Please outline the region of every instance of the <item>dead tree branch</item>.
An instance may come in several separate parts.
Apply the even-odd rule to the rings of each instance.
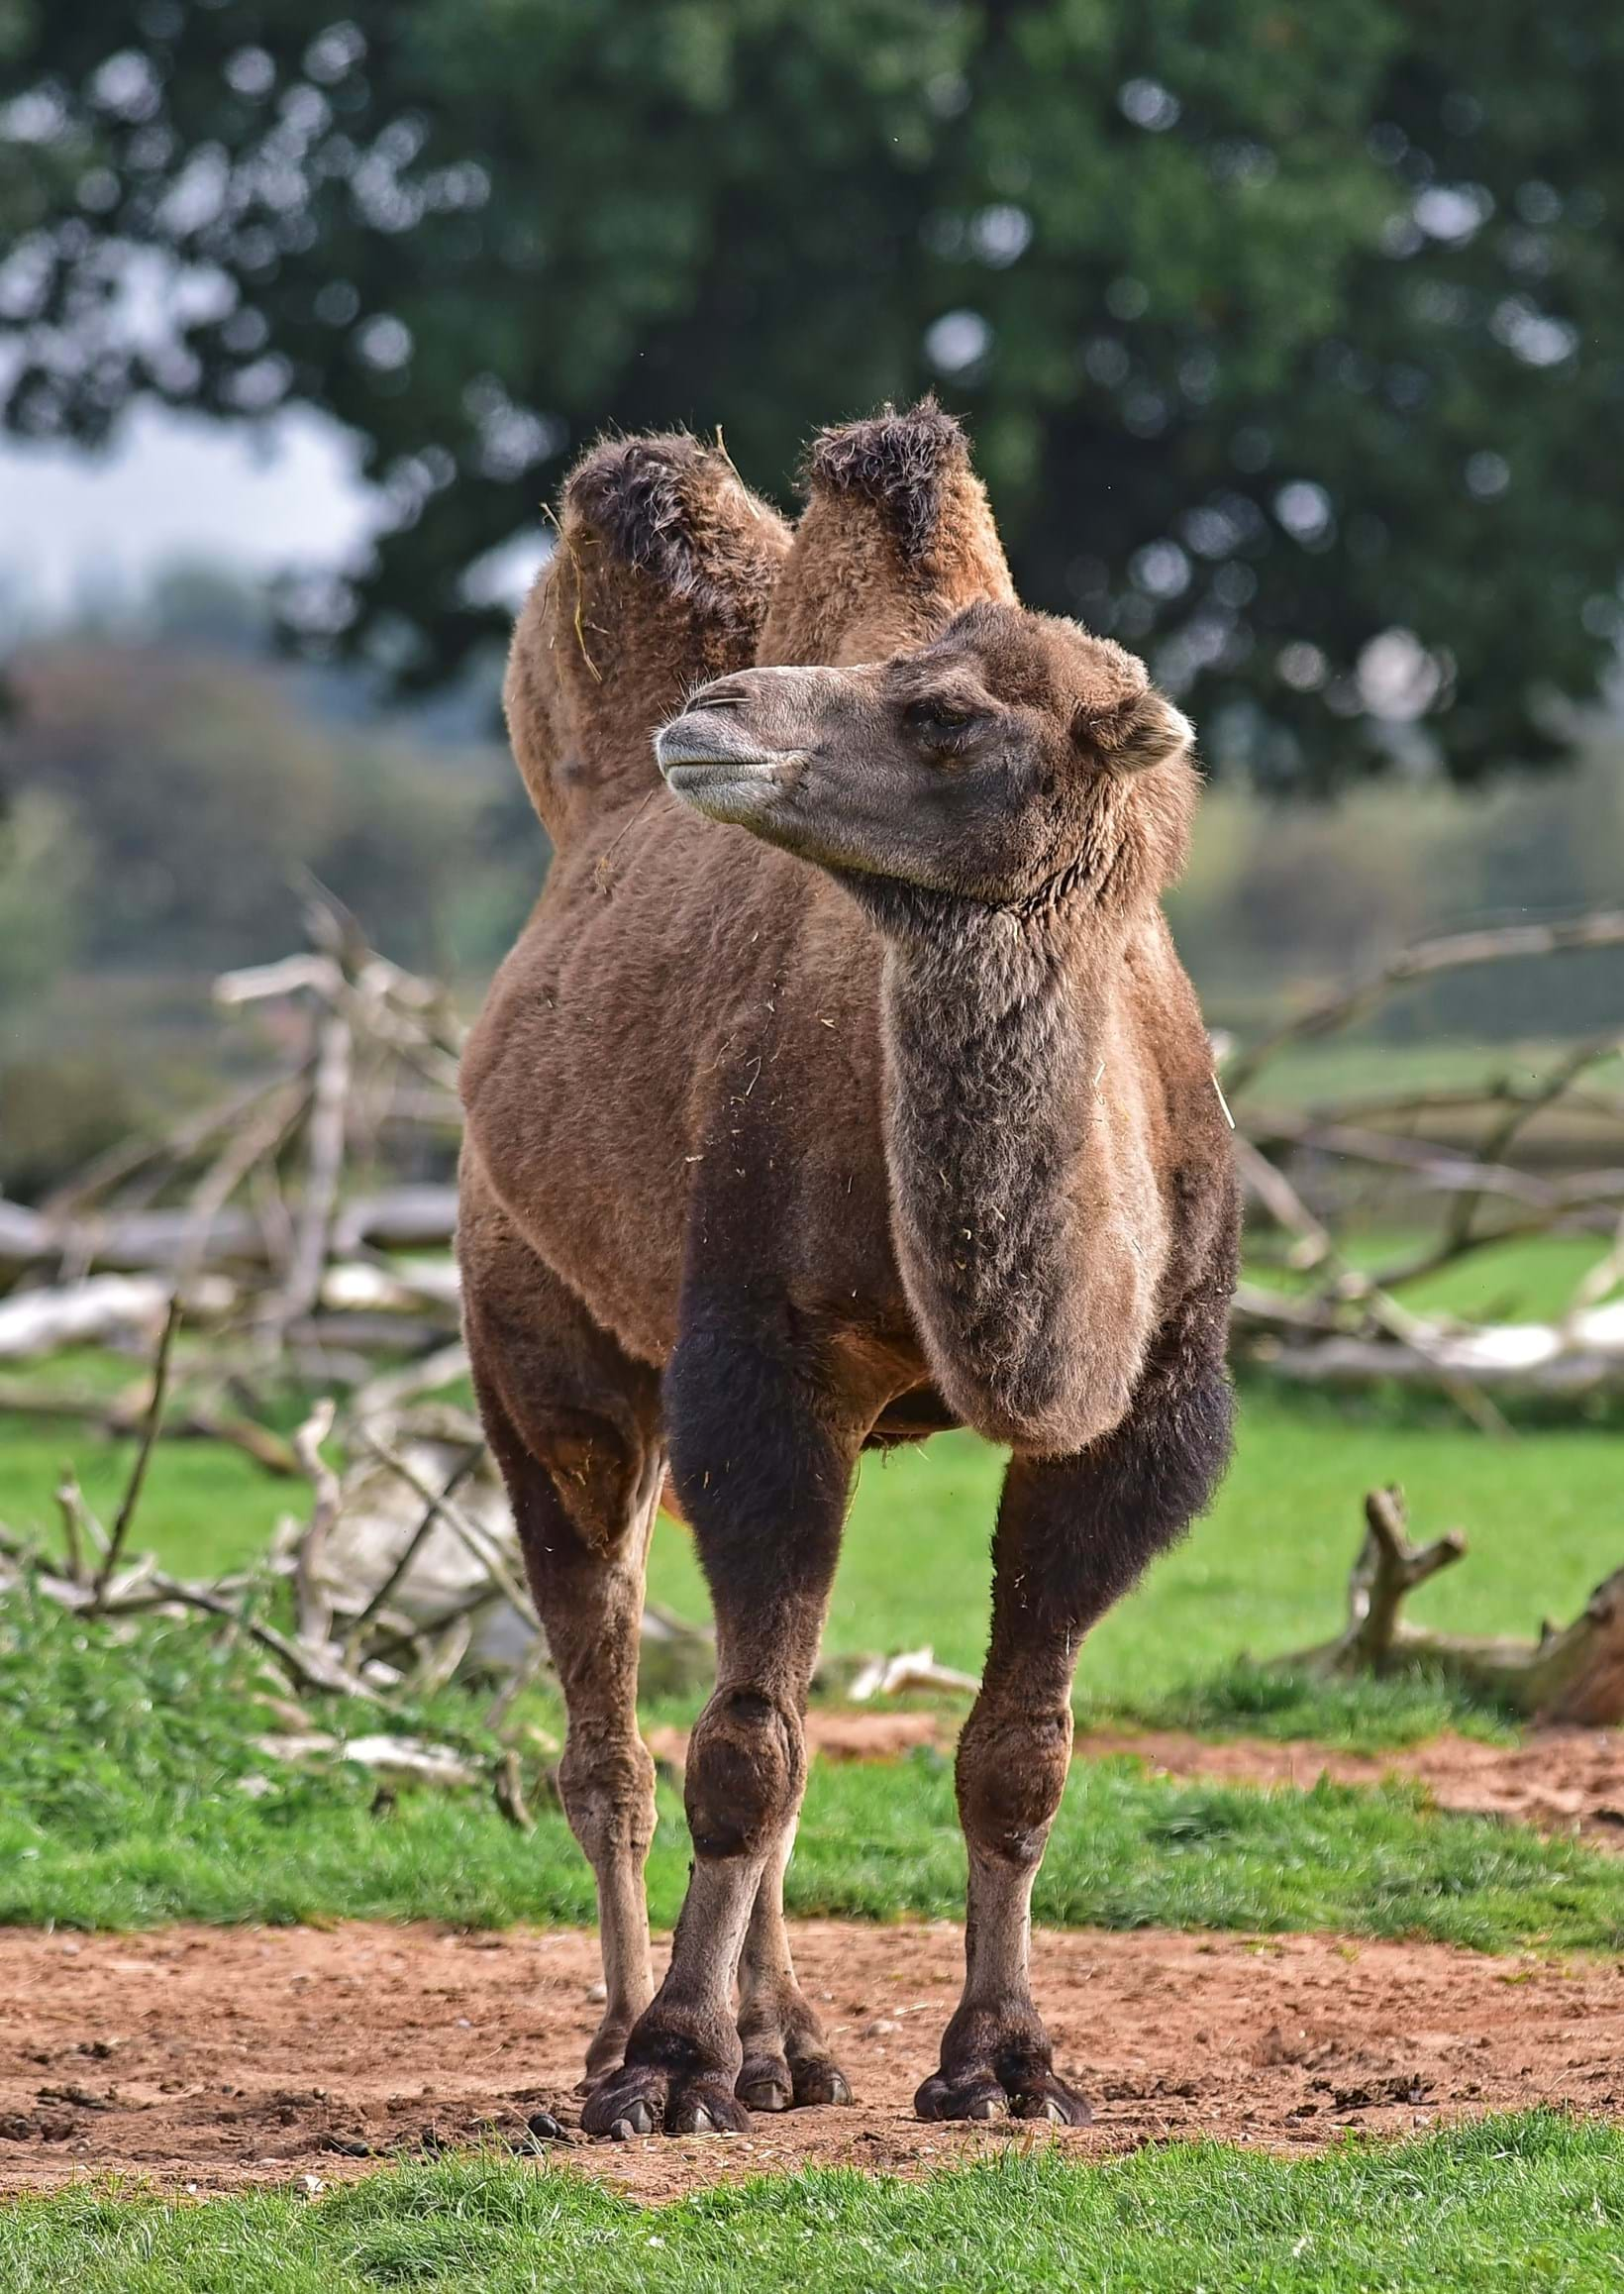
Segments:
[[[1381,1001],[1395,989],[1449,971],[1515,958],[1540,957],[1572,951],[1624,945],[1624,910],[1595,911],[1559,923],[1511,926],[1440,936],[1403,949],[1361,980],[1289,1019],[1224,1063],[1223,1082],[1232,1099],[1246,1092],[1263,1068],[1287,1046],[1338,1031]]]
[[[1464,1557],[1468,1542],[1457,1530],[1422,1548],[1409,1542],[1402,1493],[1392,1488],[1370,1492],[1366,1501],[1366,1535],[1349,1580],[1349,1622],[1334,1640],[1277,1660],[1276,1670],[1334,1676],[1420,1674],[1444,1679],[1478,1701],[1500,1706],[1542,1722],[1598,1725],[1624,1720],[1624,1567],[1597,1586],[1576,1618],[1567,1627],[1544,1626],[1537,1639],[1460,1636],[1412,1624],[1399,1614],[1409,1593]]]
[[[152,1394],[136,1457],[94,1585],[93,1606],[101,1607],[115,1573],[140,1502],[152,1454],[162,1421],[172,1352],[182,1313],[178,1293],[172,1296],[153,1363]]]
[[[294,1450],[301,1469],[311,1483],[313,1499],[311,1517],[296,1546],[294,1576],[299,1641],[319,1645],[328,1642],[333,1628],[333,1606],[321,1572],[328,1539],[343,1508],[343,1490],[339,1475],[321,1456],[321,1445],[334,1428],[335,1405],[330,1397],[320,1401],[294,1437]]]

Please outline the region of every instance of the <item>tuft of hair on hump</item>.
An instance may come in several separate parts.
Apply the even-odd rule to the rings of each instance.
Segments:
[[[603,439],[587,450],[567,476],[563,494],[566,530],[573,515],[622,563],[647,574],[672,596],[692,602],[704,615],[726,621],[760,617],[761,599],[741,592],[737,581],[719,578],[714,556],[719,491],[736,496],[735,508],[748,503],[753,515],[769,514],[749,495],[724,455],[679,431]]]
[[[888,403],[876,416],[825,431],[814,442],[806,460],[808,486],[863,496],[880,512],[904,561],[914,566],[928,554],[941,529],[945,502],[957,482],[961,484],[970,471],[968,446],[960,423],[930,395],[901,414]]]
[[[586,451],[565,479],[557,524],[557,549],[518,617],[503,695],[515,758],[539,814],[559,848],[626,802],[642,802],[660,785],[651,743],[657,726],[679,709],[692,686],[749,665],[791,538],[781,518],[747,489],[724,450],[676,432],[602,439]]]
[[[978,600],[1013,602],[1013,587],[984,488],[973,470],[967,442],[959,422],[930,397],[902,412],[886,405],[877,415],[827,429],[811,445],[804,470],[808,497],[761,635],[757,659],[763,664],[819,663],[836,666],[876,660],[931,639],[960,608]]]

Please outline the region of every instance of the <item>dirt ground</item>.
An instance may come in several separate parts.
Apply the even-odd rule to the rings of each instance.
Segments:
[[[1492,1745],[1448,1732],[1416,1746],[1374,1755],[1341,1751],[1310,1742],[1240,1738],[1209,1742],[1180,1732],[1092,1733],[1077,1740],[1078,1758],[1129,1752],[1173,1777],[1205,1777],[1257,1786],[1310,1788],[1322,1772],[1338,1783],[1370,1786],[1391,1775],[1421,1782],[1437,1808],[1522,1822],[1549,1832],[1580,1833],[1594,1846],[1624,1849],[1624,1728],[1539,1729],[1515,1746]]]
[[[1310,1741],[1237,1737],[1208,1741],[1180,1731],[1088,1732],[1075,1740],[1078,1760],[1129,1754],[1145,1760],[1157,1772],[1179,1778],[1203,1777],[1261,1787],[1308,1789],[1323,1772],[1338,1782],[1370,1787],[1392,1775],[1419,1781],[1438,1808],[1525,1823],[1545,1831],[1579,1834],[1598,1847],[1624,1850],[1624,1728],[1540,1728],[1515,1745],[1495,1745],[1448,1732],[1415,1746],[1374,1754],[1343,1751]],[[957,1722],[937,1713],[813,1710],[807,1720],[808,1740],[816,1756],[839,1761],[892,1759],[923,1743],[950,1749]],[[687,1743],[682,1731],[665,1727],[650,1732],[651,1750],[674,1774],[680,1774]]]
[[[722,2178],[818,2162],[906,2171],[1015,2143],[1060,2140],[1086,2157],[1169,2136],[1217,2136],[1284,2148],[1322,2143],[1348,2126],[1393,2135],[1463,2114],[1544,2102],[1624,2116],[1624,1969],[1612,1963],[1493,1959],[1436,1945],[1171,1934],[1042,1933],[1036,1943],[1038,1993],[1056,2038],[1058,2065],[1093,2098],[1096,2126],[1073,2136],[1031,2127],[956,2131],[914,2122],[909,2105],[955,1998],[963,1937],[952,1924],[890,1928],[812,1921],[797,1928],[795,1953],[860,2097],[857,2106],[758,2119],[753,2135],[567,2146],[570,2160],[651,2200]],[[365,2171],[368,2156],[426,2152],[504,2136],[528,2147],[527,2119],[546,2108],[574,2128],[572,2087],[595,2017],[596,1941],[580,1932],[466,1934],[349,1923],[324,1931],[178,1928],[133,1938],[0,1931],[0,2190],[50,2186],[110,2169],[184,2191],[310,2178],[307,2188]]]

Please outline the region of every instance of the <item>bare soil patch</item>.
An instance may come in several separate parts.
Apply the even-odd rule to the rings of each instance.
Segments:
[[[1624,1971],[1611,1963],[1493,1959],[1437,1945],[1172,1934],[1043,1933],[1037,1941],[1038,1982],[1062,2068],[1094,2099],[1096,2127],[1073,2136],[1028,2127],[959,2131],[915,2122],[910,2102],[956,1998],[963,1935],[952,1924],[888,1928],[816,1921],[798,1926],[794,1949],[860,2096],[858,2106],[758,2119],[754,2135],[551,2147],[643,2199],[664,2198],[725,2177],[836,2162],[906,2172],[1015,2144],[1059,2139],[1085,2157],[1171,2136],[1213,2136],[1282,2147],[1321,2144],[1349,2126],[1394,2135],[1447,2118],[1545,2102],[1624,2116]],[[0,2188],[17,2191],[112,2170],[181,2191],[364,2173],[369,2159],[524,2135],[531,2114],[549,2109],[574,2129],[573,2085],[595,2017],[596,1940],[579,1932],[454,1933],[427,1928],[346,1923],[329,1930],[178,1928],[137,1937],[0,1932]]]
[[[1338,1750],[1312,1741],[1237,1738],[1209,1741],[1178,1731],[1092,1732],[1077,1739],[1078,1758],[1101,1758],[1121,1752],[1144,1758],[1156,1771],[1179,1778],[1204,1777],[1254,1786],[1310,1789],[1322,1773],[1337,1782],[1370,1787],[1393,1775],[1418,1781],[1439,1809],[1522,1822],[1547,1832],[1579,1833],[1596,1846],[1624,1849],[1624,1729],[1575,1727],[1540,1729],[1514,1746],[1494,1745],[1447,1732],[1420,1745],[1374,1754]]]
[[[1075,1740],[1078,1760],[1128,1754],[1176,1779],[1204,1777],[1269,1789],[1310,1789],[1322,1773],[1336,1782],[1372,1788],[1391,1776],[1418,1781],[1439,1809],[1526,1823],[1546,1832],[1582,1835],[1597,1847],[1624,1850],[1624,1728],[1543,1727],[1513,1746],[1497,1745],[1447,1732],[1422,1744],[1373,1754],[1342,1750],[1311,1740],[1235,1737],[1210,1741],[1179,1730],[1090,1731]],[[895,1759],[924,1744],[951,1752],[958,1722],[938,1712],[814,1709],[807,1716],[807,1739],[813,1756],[839,1761]],[[656,1757],[679,1777],[686,1756],[686,1732],[668,1726],[652,1731],[649,1740]]]
[[[873,1762],[899,1759],[920,1746],[952,1747],[958,1729],[935,1712],[911,1710],[898,1711],[813,1707],[806,1716],[805,1732],[808,1756],[838,1762]],[[679,1779],[684,1771],[688,1744],[688,1730],[661,1724],[646,1731],[646,1741],[655,1758]]]

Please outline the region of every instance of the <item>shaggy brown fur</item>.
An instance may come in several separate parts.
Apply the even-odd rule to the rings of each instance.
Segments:
[[[569,1707],[562,1797],[598,1880],[608,1994],[582,2123],[600,2135],[748,2125],[746,2109],[844,2099],[847,2089],[790,1966],[780,1889],[806,1776],[801,1719],[860,1450],[964,1422],[1013,1448],[994,1542],[994,1617],[984,1685],[960,1743],[959,1798],[970,1858],[966,1991],[917,2105],[927,2117],[1086,2116],[1055,2074],[1027,1981],[1028,1903],[1070,1752],[1070,1677],[1085,1630],[1204,1504],[1227,1455],[1229,1403],[1223,1360],[1237,1222],[1228,1144],[1199,1016],[1157,906],[1182,856],[1194,791],[1186,725],[1120,649],[1019,608],[959,430],[932,406],[827,434],[794,544],[722,460],[686,440],[623,441],[590,454],[567,486],[559,554],[519,623],[507,695],[516,755],[558,850],[540,907],[494,987],[467,1053],[462,1262],[474,1375]],[[635,1643],[647,1540],[666,1460],[713,1590],[718,1683],[691,1739],[685,1792],[696,1860],[667,1978],[652,1999],[641,1868],[652,1825],[652,1778],[635,1723]]]
[[[981,599],[1013,602],[1014,590],[983,487],[972,471],[963,432],[931,401],[901,419],[890,413],[823,434],[814,444],[808,463],[810,497],[763,628],[757,658],[763,665],[808,663],[842,665],[876,661],[935,634],[959,607]]]
[[[519,614],[503,697],[515,757],[529,793],[555,844],[561,847],[626,799],[639,801],[655,786],[649,754],[653,731],[696,684],[751,660],[791,536],[775,513],[747,490],[724,459],[682,434],[606,442],[583,460],[567,482],[555,560]]]

